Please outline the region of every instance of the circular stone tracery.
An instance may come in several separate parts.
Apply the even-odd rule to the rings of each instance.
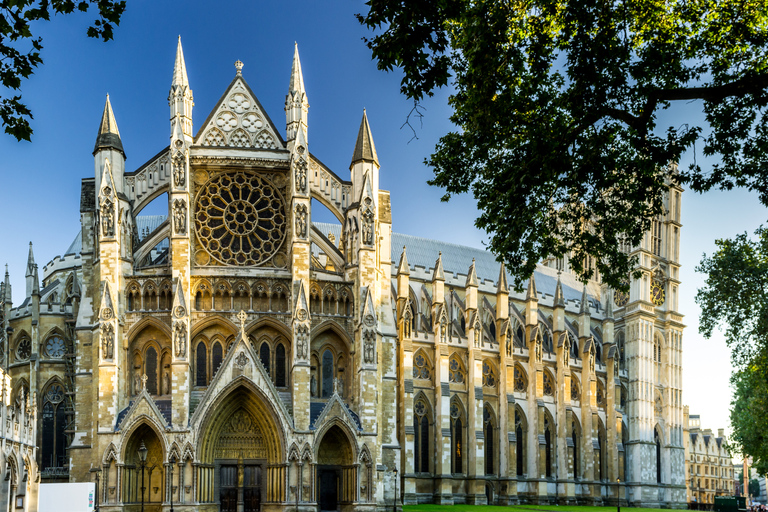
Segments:
[[[196,232],[202,245],[213,258],[226,265],[253,266],[265,264],[279,250],[286,235],[285,206],[284,200],[277,189],[265,179],[253,173],[239,171],[214,176],[202,186],[197,196],[195,219]]]

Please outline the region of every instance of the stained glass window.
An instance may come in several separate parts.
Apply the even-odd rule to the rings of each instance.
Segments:
[[[334,380],[333,356],[330,350],[325,350],[322,357],[322,397],[330,397],[333,392],[333,378]]]
[[[487,361],[483,361],[483,385],[489,387],[496,387],[496,378],[493,369],[492,365]]]
[[[42,451],[41,458],[42,468],[53,467],[62,467],[67,465],[66,460],[65,409],[63,402],[65,394],[63,386],[55,382],[49,388],[44,397],[42,425]]]
[[[485,405],[483,413],[484,429],[484,445],[485,467],[485,475],[494,475],[494,435],[492,419],[493,415],[489,405]]]
[[[147,377],[146,386],[147,392],[153,395],[158,395],[158,361],[157,352],[154,347],[149,347],[146,352],[146,356],[145,373]]]
[[[414,359],[413,372],[413,379],[431,379],[431,369],[428,361],[421,351],[419,351]]]
[[[221,343],[217,342],[213,345],[212,352],[212,374],[215,375],[222,362],[223,356],[223,351]]]
[[[205,344],[202,341],[198,343],[196,350],[196,386],[207,386],[207,352]]]
[[[415,472],[429,472],[429,426],[427,414],[428,409],[424,399],[418,399],[414,406],[414,423],[415,457]]]
[[[450,360],[449,365],[449,381],[453,383],[464,383],[465,379],[465,374],[461,364],[456,356],[452,356]]]
[[[516,444],[516,472],[517,476],[523,476],[525,471],[525,464],[524,449],[525,439],[523,427],[522,417],[519,411],[515,410],[515,422]]]
[[[267,342],[263,342],[260,347],[260,353],[259,351],[260,360],[265,369],[266,369],[267,373],[271,375],[270,360],[270,347]]]
[[[275,359],[275,385],[279,387],[286,387],[286,355],[285,346],[281,343],[277,345]]]

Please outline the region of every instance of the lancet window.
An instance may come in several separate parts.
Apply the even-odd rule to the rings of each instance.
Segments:
[[[423,397],[416,400],[414,407],[414,447],[415,451],[414,468],[415,472],[420,473],[425,473],[430,471],[429,464],[429,448],[430,440],[429,417],[428,413],[429,407],[425,399]]]
[[[457,399],[453,399],[450,406],[451,428],[451,472],[455,474],[463,473],[463,456],[464,449],[463,440],[464,434],[463,411]]]
[[[460,384],[466,382],[466,374],[464,368],[457,355],[453,355],[450,359],[449,364],[449,381],[452,383],[456,383]]]
[[[517,476],[523,476],[525,473],[525,464],[526,460],[525,453],[525,442],[526,430],[522,413],[516,409],[515,412],[515,423],[516,445],[516,472]]]
[[[484,448],[485,470],[485,475],[494,475],[495,462],[494,457],[495,453],[494,446],[494,415],[490,404],[485,404],[483,411]]]
[[[545,435],[544,433],[545,441],[545,473],[547,478],[551,478],[553,475],[553,441],[554,437],[553,428],[553,424],[549,417],[545,415],[544,425]]]
[[[483,386],[490,387],[496,387],[497,380],[493,365],[487,360],[485,360],[482,367],[483,375]]]
[[[65,432],[66,426],[64,397],[65,399],[65,390],[61,383],[55,381],[49,385],[43,396],[42,427],[42,444],[41,463],[42,469],[53,467],[63,467],[67,465],[66,456],[66,448],[67,444]]]
[[[429,361],[424,354],[422,350],[418,350],[414,358],[413,369],[413,379],[422,379],[427,380],[431,379],[432,375],[432,369]]]

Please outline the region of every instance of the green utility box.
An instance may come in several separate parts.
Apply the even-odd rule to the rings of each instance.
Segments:
[[[714,502],[714,512],[742,512],[746,511],[746,497],[721,496],[716,496]]]

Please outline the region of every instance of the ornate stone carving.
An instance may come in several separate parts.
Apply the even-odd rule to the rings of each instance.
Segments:
[[[174,226],[176,234],[186,234],[186,223],[187,211],[186,202],[182,199],[178,199],[174,201],[173,212]]]
[[[185,168],[184,155],[181,151],[177,151],[174,156],[172,164],[174,185],[179,188],[185,186]],[[183,145],[182,141],[177,141],[177,146]]]
[[[295,183],[296,191],[300,193],[305,193],[307,184],[307,166],[306,162],[303,158],[299,158],[297,163],[295,167]]]
[[[101,204],[100,210],[101,232],[102,236],[109,237],[113,237],[114,235],[115,227],[114,210],[112,201],[108,198],[103,198]],[[105,189],[109,189],[109,187],[105,187]]]
[[[113,312],[112,308],[108,307],[104,307],[101,312],[101,316],[102,320],[111,320],[113,317]]]
[[[241,351],[235,359],[235,365],[242,369],[243,368],[248,364],[249,360],[249,358],[245,355],[244,351]]]
[[[305,204],[298,204],[296,207],[296,212],[295,216],[296,222],[296,230],[297,236],[303,238],[307,238],[307,208]]]
[[[374,214],[372,208],[372,200],[369,198],[365,198],[364,201],[365,207],[362,214],[362,240],[365,245],[373,245],[374,219]]]
[[[364,363],[369,364],[373,364],[375,360],[375,351],[376,333],[371,330],[366,330],[363,332],[364,358]]]
[[[102,355],[104,359],[112,360],[114,356],[114,348],[115,336],[113,324],[107,323],[106,324],[102,324],[101,329]]]
[[[174,328],[174,338],[175,352],[177,357],[186,357],[187,332],[186,326],[184,322],[176,322]]]
[[[297,354],[300,359],[306,359],[308,355],[309,327],[305,325],[299,325],[296,329]],[[302,309],[299,313],[304,312],[306,317],[306,312]]]

